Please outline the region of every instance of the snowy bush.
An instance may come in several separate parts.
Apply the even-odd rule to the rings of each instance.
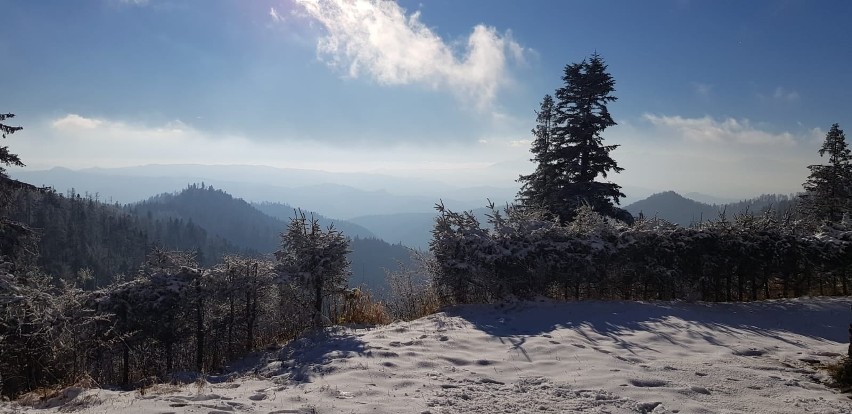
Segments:
[[[494,300],[511,295],[523,297],[542,295],[565,298],[678,299],[719,301],[748,300],[816,294],[849,294],[849,268],[852,263],[852,224],[846,221],[820,227],[817,233],[808,231],[808,227],[788,216],[781,218],[768,213],[761,215],[740,214],[730,220],[723,214],[716,220],[685,228],[661,220],[642,217],[630,225],[604,217],[587,207],[579,208],[573,221],[563,224],[547,218],[547,214],[511,206],[499,211],[492,206],[487,225],[482,226],[471,212],[454,213],[440,205],[430,247],[435,262],[431,269],[436,289],[443,301],[462,303]]]

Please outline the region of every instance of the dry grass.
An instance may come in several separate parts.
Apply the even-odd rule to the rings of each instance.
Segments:
[[[834,381],[834,386],[840,389],[844,392],[852,392],[852,358],[845,356],[833,364],[827,364],[825,367],[831,377]]]
[[[86,389],[78,386],[65,387],[41,388],[22,395],[15,401],[22,406],[27,406],[39,409],[45,409],[60,408],[60,411],[71,411],[100,404],[100,399],[94,395],[83,395]]]
[[[413,320],[439,312],[442,304],[429,278],[423,269],[410,269],[402,268],[388,274],[388,282],[391,288],[393,298],[388,305],[394,318],[404,320]]]
[[[374,301],[369,293],[365,293],[359,289],[355,289],[346,295],[343,311],[338,317],[337,324],[354,324],[377,325],[387,324],[391,322],[391,318],[384,305],[380,302]]]
[[[87,406],[97,404],[97,397],[90,395],[79,398],[77,397],[86,390],[101,387],[90,375],[84,373],[72,381],[48,387],[42,387],[21,395],[15,400],[18,404],[42,409],[63,406],[74,400],[76,405]]]

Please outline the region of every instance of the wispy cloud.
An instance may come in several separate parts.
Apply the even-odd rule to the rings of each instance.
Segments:
[[[809,137],[808,141],[812,143],[822,143],[825,139],[826,135],[826,131],[825,131],[818,127],[814,127],[808,131],[808,137]]]
[[[345,70],[349,76],[356,77],[367,75],[381,84],[392,85],[419,84],[451,91],[464,101],[472,103],[481,109],[488,108],[495,99],[500,89],[510,81],[508,62],[523,60],[524,48],[512,39],[509,32],[499,33],[495,28],[477,24],[458,50],[421,22],[419,11],[409,14],[394,1],[380,0],[296,0],[310,18],[320,23],[327,32],[318,43],[318,54],[330,65]]]
[[[717,120],[708,116],[700,118],[686,118],[679,116],[660,116],[652,114],[646,114],[642,116],[656,127],[665,129],[690,141],[700,143],[743,144],[750,145],[774,145],[793,146],[796,141],[794,135],[788,132],[774,133],[758,129],[747,119],[728,118],[721,120]]]
[[[274,22],[279,23],[283,21],[284,21],[284,17],[279,14],[277,10],[273,7],[270,7],[269,15],[272,19]]]
[[[694,91],[696,95],[700,97],[705,98],[710,96],[713,90],[713,85],[699,82],[693,82],[692,85]]]
[[[799,100],[800,96],[798,92],[794,90],[790,90],[783,88],[785,87],[778,86],[772,95],[772,98],[778,101],[789,102],[794,102]]]
[[[114,0],[117,2],[122,4],[137,5],[137,6],[146,5],[149,3],[149,0]]]

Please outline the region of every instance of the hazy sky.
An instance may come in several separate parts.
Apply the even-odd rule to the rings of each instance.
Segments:
[[[619,125],[604,132],[605,143],[622,145],[611,155],[627,170],[611,177],[621,185],[661,190],[697,191],[727,197],[798,191],[807,174],[806,165],[820,161],[816,151],[832,122],[852,133],[852,1],[546,1],[446,0],[411,1],[365,0],[48,0],[38,1],[0,0],[3,22],[0,26],[1,111],[17,113],[16,124],[26,128],[5,141],[32,169],[128,166],[155,163],[253,164],[345,171],[378,171],[447,179],[457,183],[510,186],[518,175],[531,169],[528,150],[536,109],[543,95],[560,86],[562,68],[597,51],[604,57],[616,82],[617,102],[609,107]]]

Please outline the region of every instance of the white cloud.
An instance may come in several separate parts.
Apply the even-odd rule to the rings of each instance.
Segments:
[[[451,143],[438,146],[425,146],[406,143],[384,147],[382,151],[360,146],[356,143],[351,145],[332,144],[286,136],[275,142],[259,142],[240,135],[229,135],[203,131],[179,120],[158,124],[146,124],[114,119],[89,117],[77,114],[68,114],[27,127],[32,138],[16,142],[15,150],[30,168],[39,169],[60,166],[71,168],[106,167],[118,167],[153,164],[246,164],[293,168],[316,169],[341,172],[381,170],[422,177],[450,177],[453,182],[466,181],[480,186],[483,182],[494,184],[514,182],[512,177],[494,182],[493,175],[487,167],[495,163],[529,158],[526,152],[511,147],[508,138],[482,137],[479,143]],[[477,170],[480,174],[461,177],[454,175],[462,170],[467,171]]]
[[[86,118],[76,114],[69,114],[64,117],[55,120],[50,124],[54,129],[61,130],[90,129],[94,129],[103,124],[103,121],[90,118]]]
[[[326,30],[326,35],[318,41],[318,53],[330,65],[344,69],[352,77],[367,75],[383,85],[419,84],[449,90],[466,101],[471,102],[481,109],[489,107],[500,89],[510,81],[507,65],[508,60],[523,60],[524,48],[514,41],[509,33],[500,34],[495,28],[477,24],[458,51],[420,21],[420,12],[409,14],[394,1],[380,0],[296,0],[309,17],[320,23]]]
[[[679,116],[660,116],[652,114],[646,114],[642,116],[658,128],[665,129],[690,141],[701,143],[736,144],[755,145],[774,145],[791,146],[795,144],[795,137],[790,132],[774,133],[765,131],[755,128],[748,119],[741,119],[729,118],[722,120],[717,120],[708,116],[700,118],[686,118]]]

